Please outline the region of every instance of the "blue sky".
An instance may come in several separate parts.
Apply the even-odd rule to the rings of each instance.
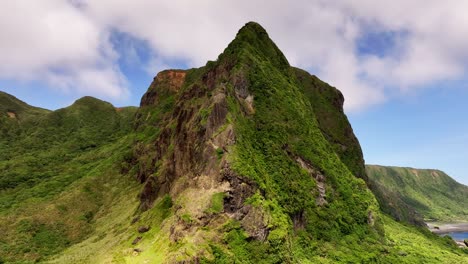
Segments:
[[[468,110],[468,105],[466,101],[468,97],[468,88],[466,84],[458,83],[449,83],[447,89],[441,89],[437,87],[429,88],[412,95],[395,98],[383,104],[359,113],[348,113],[348,117],[361,144],[367,164],[389,165],[422,168],[439,169],[447,173],[458,181],[467,185],[468,181],[467,173],[468,169],[467,159],[468,155],[468,125],[466,121]]]
[[[375,164],[442,169],[461,183],[468,184],[468,149],[468,125],[466,121],[468,90],[467,84],[468,74],[468,22],[464,13],[468,6],[461,1],[445,3],[418,0],[408,1],[399,0],[377,4],[373,1],[297,1],[286,6],[280,1],[273,0],[237,1],[231,3],[207,0],[198,3],[183,0],[170,2],[139,0],[126,2],[77,0],[71,1],[45,0],[40,3],[21,0],[2,4],[0,11],[0,90],[10,93],[32,105],[53,109],[68,106],[83,95],[91,95],[110,102],[117,106],[136,105],[158,71],[168,68],[186,68],[203,66],[207,60],[215,60],[242,25],[249,21],[256,21],[263,25],[291,63],[309,71],[342,91],[346,99],[345,108],[355,132],[361,143],[367,163]],[[26,21],[17,16],[20,11],[30,20]]]

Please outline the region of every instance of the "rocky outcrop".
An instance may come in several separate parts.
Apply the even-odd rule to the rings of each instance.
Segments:
[[[325,177],[322,173],[315,169],[306,161],[302,158],[298,156],[295,158],[299,165],[308,172],[311,177],[315,180],[317,188],[318,194],[317,198],[316,199],[316,204],[319,206],[323,206],[327,204],[326,197]]]
[[[145,233],[149,231],[150,230],[150,226],[144,225],[146,226],[141,226],[138,228],[138,232],[141,233]]]
[[[226,213],[231,214],[234,219],[240,219],[245,216],[248,210],[245,208],[244,204],[245,200],[254,194],[256,189],[256,184],[251,180],[245,178],[238,175],[225,163],[223,170],[223,180],[224,180],[230,183],[230,188],[226,195],[224,199],[224,209]]]
[[[140,106],[149,106],[158,104],[161,96],[166,96],[177,93],[181,88],[185,81],[186,74],[186,70],[164,70],[157,74],[149,88],[147,92],[143,96],[141,100]]]
[[[137,237],[132,241],[132,245],[136,245],[137,244],[141,241],[142,237],[143,236],[139,236]]]
[[[292,158],[297,162],[300,167],[307,171],[316,184],[318,194],[316,198],[316,204],[319,206],[323,206],[327,204],[326,197],[326,189],[325,182],[326,184],[326,179],[322,172],[313,167],[310,163],[303,158],[295,154],[290,150],[288,145],[284,145],[283,148],[288,154]],[[299,212],[292,217],[295,226],[304,226],[300,222],[305,222],[303,212]]]
[[[16,118],[16,113],[11,111],[8,111],[7,114],[9,118],[16,119],[17,117]]]
[[[245,201],[255,193],[258,189],[254,181],[248,179],[237,174],[231,169],[227,163],[225,163],[222,174],[223,174],[223,180],[228,182],[230,187],[226,193],[226,197],[224,199],[224,211],[232,218],[240,221],[242,226],[250,238],[263,241],[267,238],[269,232],[268,223],[268,215],[264,212],[262,208],[250,205],[246,205]]]
[[[140,196],[143,210],[149,208],[157,197],[170,192],[176,196],[178,191],[173,190],[172,185],[179,177],[195,178],[201,175],[208,175],[220,182],[220,167],[216,153],[225,149],[227,144],[233,144],[234,138],[232,126],[225,125],[228,108],[226,97],[227,89],[219,80],[225,77],[230,66],[222,64],[212,69],[198,69],[201,73],[201,83],[189,84],[185,89],[181,90],[187,72],[170,70],[159,73],[142,99],[141,106],[146,109],[153,109],[157,113],[165,102],[163,101],[168,95],[175,97],[172,110],[165,116],[160,116],[160,122],[154,125],[160,131],[149,146],[141,147],[135,146],[134,155],[140,158],[140,169],[137,173],[137,178],[145,185]],[[190,181],[182,189],[191,186]],[[155,114],[148,111],[147,115]]]
[[[133,157],[128,159],[133,165],[135,176],[143,185],[140,195],[140,208],[148,211],[161,196],[170,196],[175,203],[171,210],[172,215],[161,229],[167,231],[171,243],[182,244],[186,241],[229,243],[220,236],[204,231],[211,230],[239,235],[239,239],[274,242],[278,245],[284,244],[290,231],[315,232],[316,238],[324,237],[322,229],[333,228],[338,233],[351,231],[357,223],[365,225],[368,219],[367,209],[371,197],[365,188],[357,187],[362,181],[355,179],[348,171],[364,178],[357,168],[363,166],[362,154],[357,167],[351,167],[359,143],[343,138],[352,135],[352,130],[346,129],[335,132],[336,127],[342,128],[342,124],[324,124],[320,128],[315,122],[314,112],[324,105],[334,110],[331,116],[324,114],[318,119],[324,122],[334,122],[336,116],[342,122],[348,122],[342,110],[343,96],[335,89],[321,84],[301,90],[300,81],[281,52],[259,25],[253,23],[246,26],[215,62],[209,62],[202,68],[183,71],[165,71],[158,74],[142,99],[140,108],[136,116],[136,130],[144,135],[134,144]],[[329,212],[338,199],[348,199],[359,211],[333,212],[332,225],[326,221],[316,221]],[[353,189],[370,199],[364,203],[356,202],[357,198],[344,189]],[[316,105],[307,103],[311,98],[306,97],[311,88],[313,94],[323,99]],[[336,148],[340,158],[349,162],[349,171],[329,146]],[[349,184],[343,184],[343,189],[338,188],[342,179],[347,179]],[[325,155],[328,162],[321,162],[319,155]],[[187,256],[188,261],[194,261],[198,256]],[[283,102],[299,102],[292,106]],[[342,229],[337,228],[339,224],[347,225]],[[170,255],[169,262],[178,257]],[[305,82],[314,78],[307,76]],[[350,208],[340,207],[343,211]]]

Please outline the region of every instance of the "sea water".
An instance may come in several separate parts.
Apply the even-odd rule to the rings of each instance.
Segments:
[[[441,234],[442,236],[447,235],[451,236],[454,240],[458,241],[462,241],[466,239],[468,240],[468,232],[449,232],[451,233]]]

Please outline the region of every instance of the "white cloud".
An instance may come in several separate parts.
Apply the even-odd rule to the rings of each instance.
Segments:
[[[468,37],[468,17],[464,14],[468,7],[468,1],[425,1],[421,0],[403,1],[393,1],[379,2],[367,0],[358,0],[356,1],[343,1],[338,5],[351,15],[359,19],[365,26],[370,24],[382,31],[401,31],[406,32],[406,39],[399,43],[398,51],[382,58],[374,57],[368,57],[360,62],[361,70],[375,81],[399,88],[404,91],[416,88],[422,88],[426,85],[436,81],[461,78],[466,74],[466,64],[468,57]]]
[[[296,1],[262,0],[219,1],[209,0],[196,1],[106,0],[75,0],[71,1],[48,0],[44,1],[16,1],[2,5],[0,13],[0,30],[3,36],[0,45],[0,78],[41,79],[65,89],[87,92],[97,91],[110,97],[121,97],[127,94],[125,79],[118,69],[117,57],[133,54],[118,54],[109,42],[109,34],[115,29],[147,44],[154,59],[149,65],[142,65],[144,69],[159,70],[164,66],[177,67],[169,62],[184,61],[190,66],[201,66],[208,60],[213,60],[224,49],[240,27],[248,21],[257,21],[265,27],[272,38],[285,53],[292,64],[309,70],[341,90],[345,94],[347,110],[358,110],[387,100],[388,94],[403,93],[441,80],[462,78],[466,73],[468,54],[468,17],[464,13],[468,8],[468,2],[451,0],[444,1],[402,0],[389,1],[357,0],[326,1],[322,0],[300,0]],[[406,32],[392,51],[381,56],[357,54],[356,48],[357,40],[369,30],[376,32]]]
[[[347,108],[356,109],[383,101],[384,97],[381,90],[359,80],[358,75],[357,59],[354,54],[354,44],[359,32],[358,25],[336,8],[331,8],[318,1],[299,1],[295,4],[285,5],[283,1],[239,1],[231,2],[209,1],[143,1],[121,1],[84,1],[84,8],[89,15],[98,19],[100,23],[129,34],[133,37],[146,41],[158,56],[156,60],[150,65],[150,69],[159,68],[163,65],[167,65],[167,61],[185,59],[189,65],[194,67],[203,65],[206,61],[215,59],[232,39],[239,28],[249,21],[256,21],[263,25],[285,53],[292,64],[308,69],[315,68],[320,76],[343,91],[346,98]]]
[[[82,12],[67,2],[58,0],[32,1],[19,0],[2,2],[0,10],[0,30],[1,34],[0,45],[0,78],[27,81],[41,81],[56,89],[81,95],[90,94],[113,99],[122,98],[128,94],[125,78],[115,66],[117,56],[108,40],[108,33]]]

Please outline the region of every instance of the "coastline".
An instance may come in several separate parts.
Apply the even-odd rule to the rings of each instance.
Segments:
[[[448,234],[454,232],[468,232],[468,223],[445,223],[431,222],[427,222],[426,224],[429,230],[434,233],[440,235]],[[467,245],[462,241],[464,240],[455,240],[454,238],[455,243],[460,247],[467,247]]]
[[[434,233],[438,234],[442,234],[454,232],[468,232],[468,223],[464,222],[465,223],[446,223],[428,222],[427,225],[429,230]]]

